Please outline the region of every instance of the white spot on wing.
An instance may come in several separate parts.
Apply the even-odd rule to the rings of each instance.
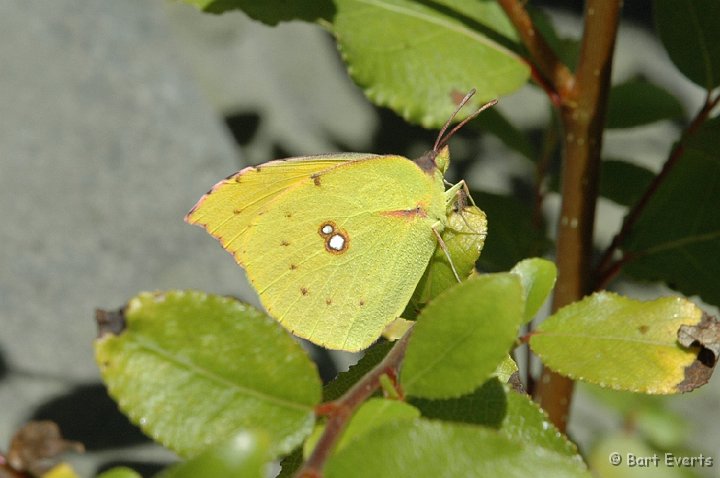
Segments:
[[[345,238],[339,234],[335,234],[329,239],[328,244],[329,248],[333,249],[334,250],[339,251],[343,250],[345,242]]]
[[[332,225],[327,224],[322,227],[322,233],[330,235],[333,231],[333,229]]]

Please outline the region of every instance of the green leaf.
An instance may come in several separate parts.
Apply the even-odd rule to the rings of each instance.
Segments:
[[[416,2],[409,0],[336,0],[337,12],[334,22],[334,32],[350,74],[375,104],[389,107],[408,120],[420,123],[426,127],[440,127],[456,108],[457,100],[473,88],[478,89],[473,101],[476,105],[517,90],[528,80],[529,67],[520,57],[509,49],[514,31],[501,9],[495,2],[468,2],[457,0],[448,0],[432,2]]]
[[[121,334],[104,333],[95,343],[96,359],[109,391],[124,412],[150,436],[183,456],[195,455],[213,443],[225,439],[241,429],[258,429],[268,432],[272,456],[291,451],[311,431],[314,421],[314,406],[319,402],[321,390],[317,370],[299,345],[275,321],[253,308],[234,299],[190,291],[171,291],[162,293],[143,293],[132,299],[116,320],[125,326]]]
[[[695,83],[708,91],[720,85],[720,31],[717,27],[717,20],[720,16],[720,0],[655,0],[654,8],[656,27],[663,44],[675,66],[688,78]]]
[[[269,462],[269,440],[267,435],[261,432],[241,431],[230,439],[213,446],[188,461],[178,464],[160,474],[157,478],[208,478],[238,476],[262,478],[266,476],[265,468]]]
[[[441,234],[453,264],[460,278],[467,278],[474,269],[475,264],[482,250],[487,232],[487,221],[485,213],[475,206],[465,206],[461,212],[452,211],[448,218],[448,224]],[[407,319],[414,319],[425,304],[445,290],[457,283],[446,254],[442,248],[438,247],[417,286],[402,316]]]
[[[540,447],[573,458],[581,463],[576,446],[571,442],[551,424],[542,410],[528,395],[509,390],[496,378],[492,378],[472,393],[458,398],[441,400],[411,399],[411,403],[419,408],[424,417],[442,420],[481,425],[499,430],[502,435],[512,440]]]
[[[635,164],[626,161],[606,159],[602,161],[601,165],[600,188],[599,192],[601,196],[606,198],[620,205],[626,206],[630,206],[636,203],[640,198],[651,182],[655,174],[651,171]]]
[[[419,410],[410,404],[400,401],[381,398],[371,398],[360,406],[349,422],[343,434],[334,451],[335,453],[341,450],[354,440],[387,423],[399,420],[413,420],[420,416]],[[316,429],[304,444],[304,456],[308,458],[326,427],[322,426]]]
[[[641,78],[635,78],[621,84],[614,85],[610,91],[606,124],[606,128],[630,128],[648,124],[663,120],[681,118],[683,114],[682,104],[675,97],[665,90]]]
[[[444,399],[429,399],[410,397],[409,402],[420,410],[423,417],[439,420],[481,425],[494,428],[500,428],[502,423],[506,416],[508,407],[506,393],[503,385],[497,377],[492,377],[471,393],[456,398]]]
[[[536,328],[530,340],[530,346],[548,367],[571,378],[597,384],[604,387],[654,394],[667,394],[689,391],[701,385],[698,374],[710,372],[697,360],[698,348],[683,348],[677,342],[677,332],[681,325],[694,325],[700,322],[703,312],[688,300],[677,297],[667,297],[648,302],[637,301],[608,292],[595,294],[561,309]]]
[[[720,275],[720,209],[717,205],[720,194],[720,117],[708,122],[688,141],[683,153],[671,171],[654,193],[626,238],[623,247],[626,262],[624,271],[639,279],[665,281],[671,287],[688,295],[699,295],[708,303],[720,305],[720,289],[717,285],[717,279]]]
[[[337,377],[326,385],[323,389],[323,402],[335,400],[341,396],[355,384],[358,380],[379,363],[393,346],[393,342],[380,341],[364,351],[364,355],[356,364],[352,366],[345,372],[339,373]]]
[[[115,467],[98,475],[97,478],[142,478],[142,475],[128,467]]]
[[[503,434],[509,438],[524,443],[530,443],[534,445],[572,458],[582,464],[576,445],[572,442],[553,425],[543,410],[526,394],[509,390],[507,394],[508,411],[500,429]]]
[[[261,1],[253,0],[182,0],[186,3],[189,3],[206,12],[220,14],[229,11],[240,10],[253,19],[272,26],[276,25],[280,22],[294,20],[301,20],[312,22],[322,19],[327,21],[331,20],[335,13],[335,7],[332,0],[294,0],[290,2],[283,0],[265,0]]]
[[[406,352],[400,377],[402,386],[408,395],[427,398],[452,398],[471,392],[488,378],[507,354],[515,339],[523,315],[522,287],[518,275],[507,273],[499,273],[472,277],[448,290],[431,302],[422,311],[415,326]]]
[[[476,426],[419,419],[413,421],[399,421],[382,426],[363,436],[328,460],[325,476],[329,478],[384,477],[410,476],[417,477],[484,477],[495,476],[525,478],[532,476],[551,476],[555,478],[590,476],[584,466],[576,460],[521,441],[512,440],[494,430]]]
[[[480,270],[488,272],[506,271],[525,258],[542,255],[549,248],[550,242],[541,230],[533,225],[532,210],[528,205],[524,204],[513,197],[474,191],[472,195],[478,206],[487,214],[489,233],[477,265]]]
[[[557,268],[553,262],[539,258],[530,258],[520,262],[513,267],[510,272],[519,276],[523,287],[525,308],[524,314],[525,322],[529,322],[533,318],[540,308],[545,302],[555,283],[557,275]]]

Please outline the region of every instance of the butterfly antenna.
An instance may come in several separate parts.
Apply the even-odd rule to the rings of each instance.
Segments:
[[[442,135],[449,124],[446,124],[441,131],[441,136],[439,136],[434,147],[434,151],[445,146],[456,132],[469,122],[474,119],[487,109],[497,104],[499,100],[495,99],[483,105],[479,109],[463,120],[448,133],[443,138]],[[473,88],[465,97],[451,117],[448,123],[453,119],[459,110],[469,99],[475,91]]]
[[[447,143],[447,141],[442,141],[445,132],[459,112],[469,100],[476,92],[476,88],[472,88],[465,96],[460,102],[454,111],[441,129],[439,133],[433,148],[434,151],[438,151],[441,146]]]

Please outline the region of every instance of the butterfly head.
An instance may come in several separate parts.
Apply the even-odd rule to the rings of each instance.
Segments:
[[[428,151],[415,161],[422,170],[431,175],[438,170],[443,176],[449,166],[449,150],[447,145],[454,134],[470,121],[477,117],[483,111],[488,108],[497,104],[497,100],[493,100],[485,104],[476,111],[463,120],[446,134],[448,128],[459,112],[475,93],[476,91],[473,87],[460,102],[455,110],[440,131],[432,150]]]

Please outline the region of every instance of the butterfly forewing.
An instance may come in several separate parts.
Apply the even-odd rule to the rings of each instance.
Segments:
[[[272,161],[256,167],[248,167],[216,184],[208,193],[203,196],[185,218],[186,222],[204,227],[208,232],[219,240],[224,248],[233,253],[239,264],[244,265],[236,253],[240,248],[250,225],[265,209],[272,206],[274,200],[288,190],[296,186],[313,174],[327,170],[348,161],[373,156],[368,154],[351,153],[338,155],[323,155]]]

